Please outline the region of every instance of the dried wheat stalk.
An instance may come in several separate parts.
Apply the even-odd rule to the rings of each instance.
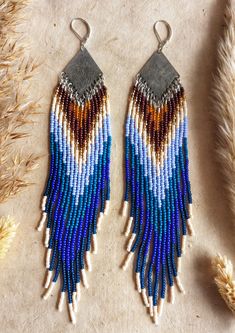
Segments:
[[[225,12],[224,29],[224,33],[218,44],[218,67],[215,75],[213,89],[213,114],[217,128],[217,150],[222,172],[223,172],[225,185],[227,190],[231,208],[235,217],[235,0],[229,0]],[[214,265],[216,269],[216,275],[215,280],[220,292],[226,303],[233,312],[234,314],[235,304],[235,285],[233,280],[232,282],[232,263],[225,257],[217,256],[214,261]]]
[[[224,256],[224,257],[219,254],[214,258],[214,259],[212,263],[213,266],[215,271],[215,281],[218,288],[219,292],[229,308],[235,315],[235,280],[233,280],[233,266],[231,261],[226,258],[228,257]]]
[[[31,115],[35,114],[38,106],[35,101],[30,100],[29,93],[30,80],[32,77],[37,66],[29,60],[26,53],[27,49],[26,45],[21,41],[23,33],[19,32],[20,25],[25,17],[25,9],[28,1],[24,0],[0,0],[0,203],[5,201],[17,193],[29,184],[26,175],[37,166],[37,157],[31,154],[27,156],[22,153],[16,155],[14,147],[17,140],[24,138],[28,135],[27,125],[32,122]]]

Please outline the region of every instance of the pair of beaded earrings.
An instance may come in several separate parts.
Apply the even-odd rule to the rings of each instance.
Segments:
[[[187,139],[187,109],[184,90],[180,82],[179,75],[163,54],[161,49],[172,36],[171,29],[167,22],[162,20],[155,23],[154,28],[159,44],[158,48],[139,72],[131,92],[126,123],[125,146],[126,188],[123,209],[123,216],[130,215],[125,232],[126,237],[132,232],[127,247],[128,254],[122,267],[125,271],[134,253],[137,253],[135,266],[137,290],[142,294],[143,301],[155,323],[161,315],[164,301],[168,287],[170,302],[174,303],[174,284],[183,292],[183,288],[178,276],[181,257],[185,249],[186,234],[193,232],[190,220],[192,199],[189,179]],[[89,24],[80,17],[71,21],[71,28],[81,42],[81,49],[63,70],[53,98],[50,116],[50,171],[42,202],[43,215],[38,227],[41,231],[46,221],[45,238],[47,275],[45,285],[46,291],[42,297],[47,300],[60,275],[61,286],[58,308],[62,312],[66,292],[71,321],[75,324],[80,296],[80,281],[88,289],[86,270],[91,271],[90,253],[97,253],[97,234],[104,214],[108,213],[110,198],[110,157],[111,143],[109,98],[104,83],[103,74],[84,46],[90,34]],[[83,39],[73,27],[76,20],[82,21],[87,29],[87,34]],[[157,31],[158,22],[164,23],[169,31],[166,40],[162,40]]]

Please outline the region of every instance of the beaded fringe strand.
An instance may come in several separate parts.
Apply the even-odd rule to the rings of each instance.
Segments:
[[[80,98],[63,72],[54,96],[51,109],[50,122],[50,168],[48,180],[42,201],[42,218],[38,226],[39,232],[46,224],[44,242],[47,249],[46,256],[46,266],[47,270],[45,287],[47,291],[42,298],[47,299],[60,275],[62,283],[58,307],[62,312],[66,291],[68,296],[69,310],[71,321],[76,322],[75,313],[78,309],[78,302],[80,298],[80,281],[85,288],[89,288],[86,271],[92,271],[90,252],[97,253],[97,241],[96,234],[102,218],[108,211],[110,196],[110,153],[111,143],[110,122],[109,101],[102,77],[90,87],[83,96]]]
[[[141,293],[143,301],[155,323],[157,325],[162,312],[167,287],[169,294],[169,301],[174,304],[175,294],[174,286],[176,285],[180,291],[184,292],[179,276],[181,257],[185,250],[186,233],[193,234],[193,230],[191,222],[192,214],[192,200],[189,177],[189,169],[187,139],[187,108],[184,91],[178,78],[173,82],[160,101],[156,101],[148,86],[139,75],[132,90],[126,124],[125,147],[126,187],[123,208],[123,216],[129,216],[124,233],[129,239],[127,246],[128,254],[122,268],[126,271],[135,251],[136,253],[136,284],[138,292]]]

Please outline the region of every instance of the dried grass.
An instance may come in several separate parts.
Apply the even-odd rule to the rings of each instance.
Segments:
[[[212,263],[213,266],[215,271],[215,282],[222,297],[231,311],[235,314],[235,280],[233,280],[233,266],[230,260],[228,260],[226,256],[222,257],[219,253],[214,259]]]
[[[0,0],[0,203],[4,202],[30,184],[26,177],[31,170],[35,169],[37,165],[38,157],[33,155],[26,156],[22,152],[21,154],[15,153],[16,149],[14,146],[17,140],[22,139],[29,136],[29,127],[26,126],[32,123],[32,118],[39,106],[37,102],[31,100],[29,95],[30,79],[34,76],[37,65],[30,60],[27,55],[27,46],[22,40],[23,34],[20,30],[21,22],[25,20],[27,0]]]
[[[1,217],[0,220],[0,259],[3,259],[8,251],[12,242],[14,237],[15,237],[16,231],[18,226],[13,218],[8,216],[9,217]]]
[[[218,67],[215,75],[213,89],[213,111],[212,115],[215,121],[217,129],[217,153],[221,167],[227,192],[231,210],[234,218],[235,214],[235,64],[235,0],[228,0],[225,13],[224,26],[224,32],[218,44]],[[215,281],[221,295],[230,309],[231,309],[235,315],[235,283],[232,279],[232,275],[233,267],[231,262],[225,257],[218,255],[213,262],[216,272]]]
[[[219,161],[221,164],[221,170],[224,176],[224,182],[228,193],[228,197],[230,201],[230,207],[235,217],[235,65],[235,0],[229,0],[225,11],[224,28],[223,36],[221,38],[218,45],[218,54],[217,58],[218,66],[214,77],[213,94],[213,109],[212,116],[214,117],[217,130],[217,150]]]

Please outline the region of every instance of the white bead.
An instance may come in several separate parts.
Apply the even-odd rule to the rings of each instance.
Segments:
[[[48,247],[49,246],[50,232],[50,228],[46,228],[45,233],[45,238],[44,243],[45,247]]]
[[[46,255],[46,268],[48,268],[49,270],[50,264],[50,260],[52,249],[48,249]]]
[[[133,105],[133,101],[132,97],[129,103],[128,114],[130,117],[131,115]]]
[[[127,247],[127,251],[130,252],[135,238],[136,236],[135,232],[134,234],[133,232],[132,235],[128,243]]]
[[[47,217],[47,213],[45,212],[43,212],[42,215],[42,217],[40,221],[39,222],[37,229],[39,231],[41,231],[45,222]]]
[[[47,300],[51,293],[55,285],[55,282],[52,281],[49,287],[46,292],[43,296],[43,299],[46,300]]]
[[[76,318],[73,308],[73,304],[71,303],[69,303],[69,308],[70,318],[73,324],[75,325],[76,323]]]
[[[186,235],[183,235],[182,238],[181,245],[181,249],[183,255],[185,253],[186,245]]]
[[[138,292],[141,293],[141,287],[140,278],[140,274],[138,271],[136,274],[136,284]]]
[[[154,305],[153,309],[154,314],[153,315],[154,323],[157,327],[159,324],[158,309],[158,308],[159,307],[155,306]]]
[[[146,307],[149,307],[148,296],[147,298],[146,290],[144,287],[142,290],[141,288],[141,292],[143,300],[143,301]]]
[[[176,131],[176,122],[175,119],[172,125],[172,139],[174,140],[175,139]],[[175,147],[175,146],[176,145],[172,146]]]
[[[187,104],[186,100],[184,100],[183,105],[185,115],[187,115]]]
[[[164,302],[164,298],[160,298],[158,304],[158,313],[159,317],[161,317],[163,309]]]
[[[45,284],[45,288],[48,288],[52,277],[52,271],[48,270],[47,272],[47,276]]]
[[[128,211],[128,204],[129,206],[128,201],[124,201],[123,203],[122,212],[122,216],[125,216],[126,218]]]
[[[193,216],[193,211],[192,213],[193,209],[192,206],[193,208],[192,204],[189,204],[188,206],[188,210],[190,218],[194,217]]]
[[[191,222],[191,219],[188,219],[187,221],[187,225],[189,233],[190,236],[194,236],[195,234],[195,232],[193,226]]]
[[[82,280],[84,287],[88,289],[89,288],[89,284],[88,283],[85,269],[82,269],[81,272]]]
[[[73,309],[76,314],[78,311],[78,309],[77,296],[76,292],[73,292],[72,297],[72,299]]]
[[[110,112],[110,104],[109,97],[107,97],[106,100],[107,113],[109,116]]]
[[[130,217],[127,222],[127,224],[125,232],[125,236],[128,237],[130,233],[133,220],[133,217]]]
[[[47,199],[47,196],[44,196],[42,200],[41,208],[43,212],[44,211],[45,211]]]
[[[64,301],[65,297],[65,292],[61,292],[59,301],[58,306],[58,311],[61,312],[62,312],[63,308]]]
[[[149,309],[150,317],[153,317],[154,313],[153,308],[153,297],[151,296],[149,296]]]
[[[97,235],[95,234],[92,235],[92,240],[93,254],[97,254],[98,250]]]
[[[133,255],[133,252],[129,252],[131,253],[128,253],[127,257],[122,267],[123,270],[125,271],[127,268]]]
[[[177,286],[180,292],[183,292],[181,293],[185,294],[185,291],[183,286],[180,280],[179,276],[175,276],[177,277],[175,278]]]
[[[106,200],[105,206],[104,215],[108,215],[109,210],[110,206],[110,201],[108,200]]]
[[[91,262],[90,251],[86,251],[86,255],[85,259],[86,257],[86,262],[87,268],[89,272],[92,271],[92,266]]]
[[[104,213],[100,212],[97,222],[97,229],[100,230],[101,229],[101,225],[103,218],[103,214]]]

